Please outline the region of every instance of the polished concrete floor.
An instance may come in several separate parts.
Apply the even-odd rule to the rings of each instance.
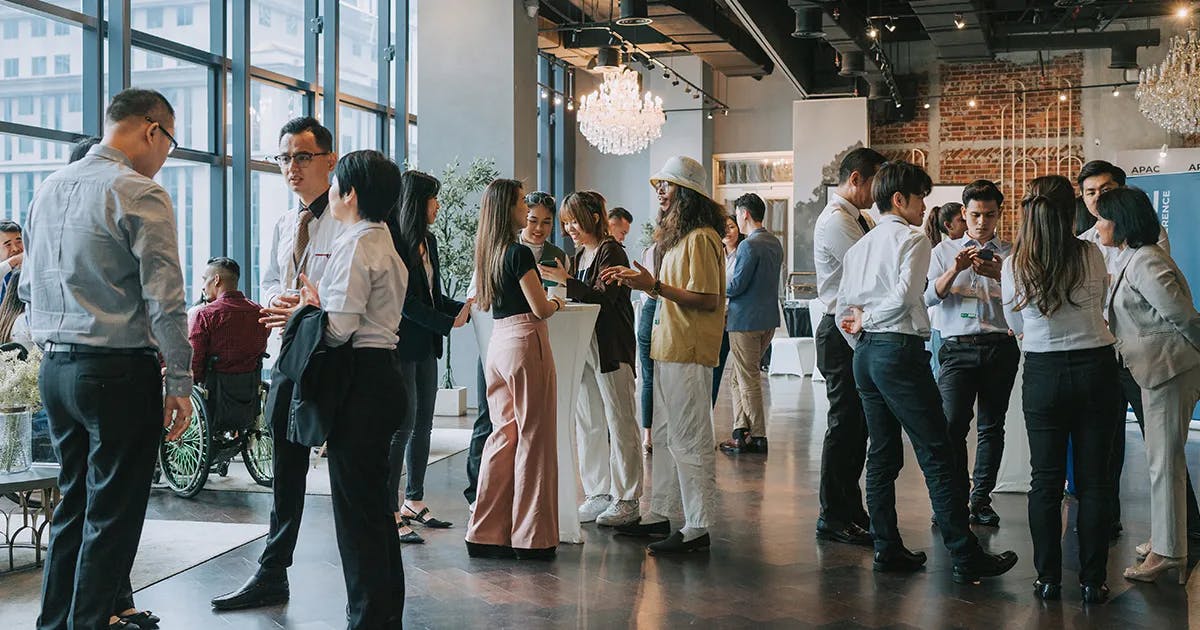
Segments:
[[[409,628],[911,628],[1186,628],[1192,620],[1190,591],[1200,597],[1196,579],[1187,591],[1166,579],[1155,585],[1132,585],[1121,578],[1121,570],[1134,560],[1133,545],[1148,539],[1148,499],[1141,439],[1131,430],[1124,488],[1126,534],[1113,547],[1108,572],[1114,598],[1107,605],[1083,607],[1076,589],[1065,589],[1062,602],[1041,603],[1030,594],[1034,573],[1023,495],[998,495],[995,505],[1003,520],[1001,528],[977,530],[991,550],[1015,549],[1022,560],[1010,574],[975,587],[953,584],[949,558],[929,522],[930,509],[925,486],[911,456],[898,484],[901,524],[908,546],[931,554],[927,570],[911,576],[874,574],[868,549],[814,541],[820,447],[825,426],[823,385],[792,377],[771,378],[770,455],[718,456],[719,514],[711,551],[683,557],[650,558],[638,542],[618,537],[593,525],[584,526],[585,544],[560,546],[557,560],[545,563],[469,559],[462,538],[468,509],[460,494],[465,482],[463,453],[433,465],[428,474],[427,499],[438,516],[456,522],[453,530],[424,532],[427,544],[404,547],[407,588],[405,625]],[[310,630],[345,627],[345,598],[328,497],[309,496],[291,580],[292,599],[286,606],[221,614],[210,611],[209,597],[236,588],[253,570],[263,543],[260,539],[138,592],[137,603],[163,616],[165,629],[225,628]],[[265,521],[269,513],[269,494],[204,493],[189,502],[156,490],[152,505],[153,518],[208,519],[229,522]],[[1069,525],[1065,528],[1066,584],[1074,583],[1076,539]],[[720,434],[728,432],[729,407],[723,396],[716,418]],[[1063,518],[1072,523],[1075,505],[1066,501]]]

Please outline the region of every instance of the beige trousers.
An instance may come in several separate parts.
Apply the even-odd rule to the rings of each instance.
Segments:
[[[765,414],[761,382],[760,362],[774,335],[775,329],[770,330],[729,332],[730,353],[732,357],[732,370],[730,379],[734,429],[748,429],[751,437],[765,437]]]
[[[546,322],[527,313],[497,320],[489,348],[485,369],[487,396],[493,427],[482,454],[476,505],[468,526],[466,540],[473,543],[508,546],[520,549],[540,549],[556,547],[559,539],[557,495],[556,374]]]
[[[1184,450],[1193,410],[1200,399],[1200,368],[1195,368],[1176,376],[1156,388],[1142,388],[1144,414],[1144,433],[1150,478],[1151,528],[1151,547],[1156,554],[1173,558],[1187,557],[1188,553],[1186,529],[1186,482],[1187,464]]]
[[[615,500],[636,500],[640,498],[643,473],[640,433],[635,404],[635,380],[632,365],[622,363],[615,372],[600,373],[597,339],[593,336],[589,356],[585,361],[577,403],[576,420],[576,438],[581,480],[585,496],[610,495]]]

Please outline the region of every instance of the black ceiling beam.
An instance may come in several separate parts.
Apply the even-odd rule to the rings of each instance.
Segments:
[[[1160,45],[1161,37],[1159,29],[1145,29],[1143,30],[1074,33],[998,35],[993,38],[992,45],[995,50],[1009,51],[1067,50],[1109,48],[1120,46],[1153,47]]]
[[[763,68],[763,74],[770,74],[774,68],[774,63],[768,54],[751,35],[719,10],[716,0],[653,0],[653,4],[669,6],[688,16],[742,54],[752,63]],[[793,20],[790,16],[786,25],[790,26]]]
[[[819,40],[807,39],[795,39],[791,37],[795,22],[795,13],[786,4],[777,0],[727,0],[727,4],[774,63],[775,68],[782,72],[803,97],[821,90],[816,83],[814,70],[817,53],[825,44]]]
[[[562,46],[566,48],[595,48],[619,45],[612,42],[612,36],[607,30],[597,29],[582,29],[577,31],[567,30],[562,31]],[[640,45],[665,44],[671,43],[672,40],[652,28],[642,27],[626,27],[613,24],[609,27],[627,41]]]

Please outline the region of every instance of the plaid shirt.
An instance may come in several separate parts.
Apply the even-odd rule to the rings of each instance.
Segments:
[[[192,372],[195,382],[204,383],[206,364],[210,356],[218,356],[213,369],[220,373],[238,374],[258,370],[260,357],[266,349],[269,330],[258,322],[261,306],[247,299],[241,291],[227,291],[197,313],[189,335],[189,340],[193,349]]]

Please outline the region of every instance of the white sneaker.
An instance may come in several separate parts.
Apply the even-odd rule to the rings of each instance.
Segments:
[[[579,518],[581,523],[589,523],[595,521],[598,515],[606,511],[610,506],[613,498],[609,495],[595,495],[587,497],[583,504],[578,509]]]
[[[619,500],[614,502],[602,513],[596,519],[596,523],[601,526],[612,527],[627,525],[638,522],[640,518],[639,502],[636,500]]]

